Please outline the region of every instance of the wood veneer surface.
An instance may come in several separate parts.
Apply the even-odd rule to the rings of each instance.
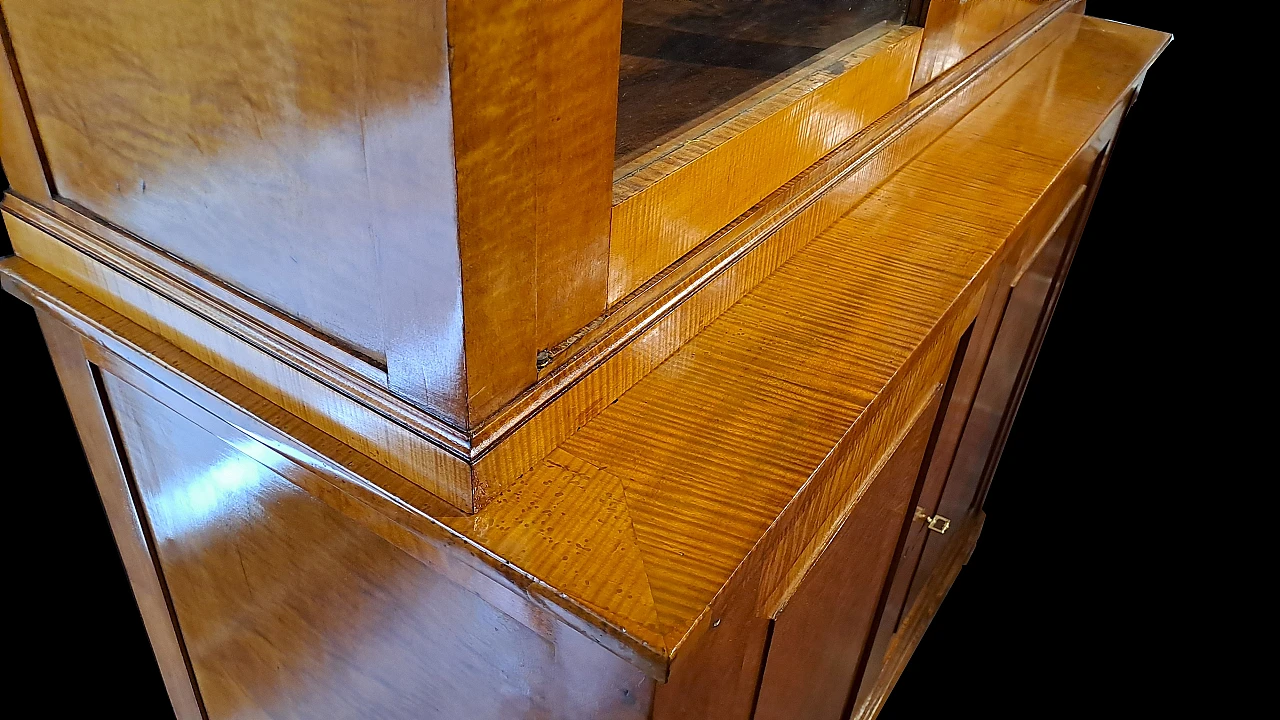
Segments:
[[[804,250],[567,441],[513,487],[474,516],[444,519],[449,526],[568,595],[624,632],[639,651],[670,658],[748,556],[847,433],[856,434],[870,407],[893,400],[886,391],[911,363],[953,309],[970,302],[1025,217],[1169,40],[1163,33],[1073,15],[1076,29],[1060,38],[924,152],[814,240]]]

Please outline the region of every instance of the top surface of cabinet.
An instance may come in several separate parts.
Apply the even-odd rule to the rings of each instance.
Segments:
[[[179,1],[0,0],[7,65],[0,81],[0,146],[12,188],[3,205],[17,253],[163,336],[350,444],[367,448],[414,482],[466,512],[485,505],[787,258],[767,257],[729,294],[707,293],[726,263],[736,263],[844,170],[945,94],[908,102],[926,64],[933,75],[1026,18],[1040,22],[1074,3],[995,0],[912,2],[905,0],[750,2],[743,0],[291,0],[266,6],[246,0]],[[897,155],[867,171],[862,193],[907,159]],[[697,295],[700,305],[672,328],[669,309]]]

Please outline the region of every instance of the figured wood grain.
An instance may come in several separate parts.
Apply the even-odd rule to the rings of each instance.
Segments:
[[[550,450],[602,410],[799,250],[814,236],[925,147],[1058,36],[1074,25],[1056,16],[1028,27],[1010,45],[973,56],[948,76],[946,84],[918,93],[682,259],[625,301],[611,307],[595,326],[553,357],[546,376],[475,434],[477,482],[493,489],[528,471]]]
[[[839,59],[749,103],[748,107],[734,109],[624,167],[615,179],[609,266],[609,302],[616,302],[788,180],[906,98],[920,38],[918,28],[900,28],[888,32]]]
[[[617,51],[621,4],[618,0],[538,2],[449,2],[449,34],[457,179],[459,242],[467,314],[465,325],[468,427],[476,425],[537,380],[537,351],[558,343],[604,309]]]
[[[135,263],[171,275],[199,295],[210,294],[324,361],[335,360],[383,385],[384,403],[406,403],[405,416],[424,411],[457,432],[468,433],[537,379],[537,354],[591,321],[605,308],[620,0],[502,3],[395,0],[291,0],[266,7],[244,0],[167,3],[158,11],[142,0],[103,5],[85,0],[6,1],[6,45],[14,43],[4,98],[4,151],[23,196],[80,231],[97,235]],[[59,193],[36,193],[22,175],[40,172],[42,151]],[[31,123],[25,118],[22,88],[31,99]]]
[[[450,69],[457,177],[458,250],[462,261],[463,293],[468,305],[486,308],[482,315],[467,318],[464,327],[466,355],[466,426],[472,417],[482,416],[536,379],[537,244],[536,239],[536,75],[537,17],[533,1],[449,0],[447,11],[453,64]]]
[[[728,607],[707,622],[696,646],[686,650],[673,662],[668,682],[656,688],[652,720],[681,720],[685,718],[705,718],[709,720],[748,720],[752,715],[770,636],[771,621],[755,613],[749,603],[738,603]]]
[[[581,638],[554,643],[349,520],[249,454],[257,451],[243,443],[231,444],[112,374],[103,375],[173,605],[203,703],[211,719],[250,715],[346,718],[469,718],[498,720],[509,717],[644,718],[649,684],[642,673]]]
[[[939,507],[939,500],[957,450],[959,433],[968,420],[975,389],[989,364],[1000,362],[991,356],[992,342],[997,335],[1008,296],[1009,280],[1032,254],[1042,251],[1064,226],[1069,229],[1080,214],[1084,186],[1077,183],[1098,181],[1101,177],[1091,172],[1097,158],[1097,138],[1110,138],[1115,132],[1114,124],[1109,121],[1103,123],[1094,140],[1082,151],[1047,192],[1041,206],[1025,220],[1018,237],[1010,240],[1012,251],[986,293],[983,306],[952,370],[945,413],[940,420],[930,453],[927,469],[911,502],[917,521],[911,522],[899,542],[898,553],[883,592],[879,614],[866,652],[865,671],[858,686],[847,694],[855,707],[873,694],[891,647],[898,643],[904,611],[914,603],[921,583],[933,582],[936,572],[949,573],[946,568],[939,570],[936,556],[923,558],[925,546],[954,545],[956,533],[941,535],[929,531],[923,519],[941,514],[957,527],[966,527],[971,519],[971,511]],[[889,658],[890,666],[899,659]]]
[[[997,289],[1001,291],[989,315],[989,352],[972,372],[968,388],[949,430],[952,453],[939,461],[932,481],[945,483],[933,500],[939,514],[965,519],[979,514],[1028,379],[1037,356],[1106,167],[1118,127],[1132,100],[1114,109],[1080,159],[1078,173],[1084,184],[1055,224],[1045,231],[1038,243],[1033,236],[1010,261]],[[930,581],[949,544],[928,536],[920,553],[919,567],[908,582],[906,604],[910,606]]]
[[[182,309],[167,308],[152,299],[161,315],[194,315],[205,323],[141,322],[184,347],[216,345],[226,358],[205,358],[232,373],[255,372],[254,387],[275,382],[276,373],[308,376],[300,383],[321,385],[286,403],[325,407],[323,425],[344,414],[403,426],[407,443],[373,443],[379,452],[399,456],[397,467],[428,488],[439,484],[415,474],[415,443],[427,442],[474,465],[471,491],[456,497],[458,508],[478,507],[533,466],[553,448],[770,273],[816,233],[963,114],[1061,30],[1057,22],[993,54],[990,47],[964,63],[964,72],[915,96],[852,141],[706,243],[637,297],[616,306],[565,352],[555,354],[550,375],[471,431],[461,430],[384,388],[404,387],[406,367],[415,372],[454,355],[444,351],[382,370],[313,334],[304,325],[263,308],[248,297],[141,241],[60,204],[40,208],[11,195],[4,202],[5,209],[87,255],[88,260],[54,250],[29,257],[73,284],[96,283],[90,292],[101,299],[114,286],[137,282],[125,294],[159,295]],[[388,270],[401,272],[412,293],[423,289],[408,263],[388,262]],[[555,123],[576,122],[573,112],[548,115]],[[219,338],[213,343],[199,334],[177,338],[180,327]],[[403,318],[411,326],[417,319],[408,307]],[[55,265],[63,256],[72,258],[67,269]],[[84,261],[96,269],[90,273],[78,268]],[[279,391],[290,397],[292,380]]]
[[[294,367],[280,361],[277,356],[242,343],[212,323],[119,274],[5,212],[4,219],[17,255],[42,268],[52,268],[60,281],[71,283],[90,297],[180,347],[184,351],[242,383],[267,398],[395,470],[451,504],[464,509],[472,508],[473,496],[470,469],[463,456],[443,449],[440,439],[429,439],[367,406],[357,402]],[[33,267],[27,272],[38,277],[43,271]],[[37,284],[48,285],[50,280],[37,280]]]
[[[615,122],[622,4],[619,0],[557,0],[537,4],[537,60],[535,213],[537,250],[536,313],[536,341],[538,350],[553,347],[596,318],[606,307]]]
[[[422,230],[433,226],[441,194],[428,188],[452,185],[443,1],[367,0],[352,5],[297,0],[265,6],[243,0],[155,3],[131,0],[106,5],[88,0],[8,0],[3,7],[18,64],[59,196],[144,238],[373,357],[383,358],[388,349],[382,321],[378,254],[423,243]],[[419,264],[419,273],[440,272],[429,284],[457,287],[456,267]],[[334,264],[345,267],[336,283]]]
[[[661,625],[647,579],[642,549],[631,523],[622,481],[605,469],[585,461],[560,448],[545,458],[534,478],[507,491],[502,502],[478,523],[459,518],[448,521],[456,527],[468,527],[470,538],[519,567],[546,567],[554,571],[544,579],[556,588],[573,589],[575,599],[598,611],[607,611],[611,618],[622,618],[631,635],[658,648],[664,647]],[[600,557],[610,557],[609,563],[593,563]],[[560,575],[555,569],[573,572]]]
[[[941,394],[936,394],[929,408],[921,415],[839,529],[786,607],[777,615],[768,653],[768,664],[763,675],[754,720],[764,720],[802,717],[814,720],[844,720],[843,711],[859,673],[865,644],[869,641],[884,579],[889,570],[899,531],[913,510],[910,500],[924,460]]]
[[[623,4],[622,61],[619,74],[618,129],[615,153],[619,166],[731,104],[805,65],[818,65],[843,52],[837,47],[880,23],[902,24],[906,14],[907,0],[864,0],[849,4],[782,0],[768,0],[730,5],[708,0],[628,0]]]
[[[580,602],[452,531],[441,521],[459,512],[381,465],[91,299],[18,258],[0,260],[0,279],[8,290],[80,337],[83,349],[75,351],[96,366],[153,396],[165,396],[165,403],[304,489],[307,493],[553,642],[586,642],[604,646],[656,680],[665,679],[665,662],[638,648],[628,636],[611,634],[614,626]]]

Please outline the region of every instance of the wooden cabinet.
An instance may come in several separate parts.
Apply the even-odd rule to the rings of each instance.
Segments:
[[[1082,16],[1079,2],[783,2],[294,0],[286,3],[2,0],[5,61],[0,83],[0,159],[11,184],[0,207],[17,256],[0,260],[3,286],[35,308],[56,364],[178,717],[813,719],[874,716],[978,536],[985,493],[1124,113],[1168,35]]]

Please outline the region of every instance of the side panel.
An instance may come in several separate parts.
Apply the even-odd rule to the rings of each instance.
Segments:
[[[256,439],[262,434],[221,432],[220,407],[200,407],[144,373],[165,373],[160,367],[140,370],[96,346],[86,355],[85,339],[44,312],[41,317],[94,465],[95,474],[129,569],[179,717],[414,718],[630,718],[647,718],[653,685],[639,670],[576,632],[529,618],[546,616],[500,609],[352,518],[349,498],[329,491],[316,495],[308,487],[329,483]],[[111,362],[96,366],[85,358],[100,356]]]
[[[182,1],[4,0],[3,9],[17,82],[25,89],[58,212],[125,233],[125,243],[140,242],[178,259],[195,277],[215,278],[377,367],[387,368],[391,387],[462,425],[466,419],[462,383],[461,274],[458,254],[453,152],[443,1],[389,0]]]

